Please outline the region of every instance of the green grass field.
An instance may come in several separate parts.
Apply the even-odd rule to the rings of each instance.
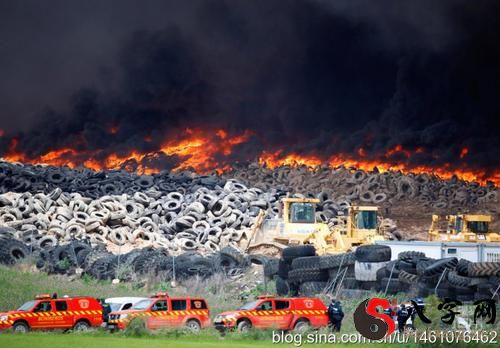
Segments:
[[[14,309],[37,294],[57,292],[60,296],[65,295],[73,296],[82,295],[97,297],[138,296],[147,296],[156,291],[168,291],[172,294],[187,294],[207,298],[213,316],[222,311],[237,308],[243,300],[229,293],[231,284],[222,286],[216,279],[210,283],[202,283],[194,282],[183,287],[172,289],[165,283],[151,282],[140,285],[136,283],[112,285],[110,281],[97,281],[87,278],[70,280],[66,277],[48,275],[44,273],[34,272],[29,264],[23,264],[10,268],[0,265],[0,311]],[[252,331],[248,334],[230,333],[223,338],[213,329],[208,329],[197,335],[189,334],[182,330],[171,330],[154,333],[127,331],[113,334],[100,330],[93,331],[85,334],[65,333],[30,333],[26,335],[16,335],[9,333],[0,333],[0,347],[16,348],[21,347],[36,348],[40,347],[61,348],[76,347],[103,347],[107,348],[142,347],[181,347],[185,348],[198,347],[208,348],[213,347],[229,347],[233,348],[282,346],[289,347],[298,346],[293,344],[273,344],[272,333],[268,331]],[[417,322],[417,329],[448,330],[453,328],[440,324],[440,313],[436,309],[438,299],[429,297],[426,302],[429,306],[428,316],[434,321],[430,327]],[[343,325],[342,333],[355,333],[352,313],[362,299],[342,299],[346,315]],[[376,344],[377,347],[414,346],[410,344]],[[319,347],[331,347],[333,344],[305,344],[302,346]],[[499,330],[499,314],[495,326],[481,329]],[[469,344],[454,344],[455,347],[469,347],[477,345]],[[319,333],[328,334],[328,330],[322,329]]]

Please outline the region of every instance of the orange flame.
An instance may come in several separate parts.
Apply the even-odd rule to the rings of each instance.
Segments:
[[[106,154],[104,150],[90,151],[81,151],[74,148],[65,148],[53,150],[34,158],[20,152],[17,148],[18,141],[15,137],[11,139],[8,152],[3,159],[12,162],[41,163],[50,165],[61,166],[65,165],[74,168],[82,165],[93,170],[116,169],[124,169],[146,174],[151,174],[159,172],[161,168],[157,168],[150,164],[164,156],[176,156],[177,164],[173,170],[178,171],[192,168],[199,173],[206,173],[216,169],[219,173],[231,170],[231,166],[227,162],[228,158],[235,150],[236,145],[248,142],[253,133],[247,130],[239,134],[230,134],[225,130],[219,129],[212,132],[188,128],[174,139],[169,139],[159,146],[155,151],[149,152],[132,151],[120,154],[116,153]],[[466,168],[464,163],[458,170],[447,163],[438,167],[428,166],[413,166],[405,161],[396,162],[392,156],[401,154],[408,159],[414,154],[422,154],[425,148],[419,147],[413,150],[406,149],[401,145],[397,145],[390,149],[378,159],[369,159],[366,151],[362,146],[357,149],[358,158],[345,154],[337,154],[325,159],[313,154],[305,155],[294,153],[288,153],[283,149],[272,151],[263,151],[258,158],[260,164],[272,169],[283,165],[292,166],[299,166],[304,165],[311,168],[322,166],[356,168],[368,171],[376,169],[380,172],[397,171],[420,174],[427,173],[435,175],[443,179],[449,179],[454,176],[466,181],[476,181],[484,185],[488,180],[492,181],[495,185],[500,186],[500,173],[496,172],[492,174],[485,171]],[[463,148],[459,158],[465,157],[468,153],[468,148]],[[146,136],[143,141],[152,142],[151,136]]]
[[[333,168],[341,167],[354,168],[372,172],[376,168],[379,172],[396,171],[400,171],[406,174],[410,173],[421,174],[432,174],[442,179],[448,180],[455,176],[461,180],[478,182],[484,185],[488,180],[493,182],[497,187],[500,183],[500,173],[495,173],[489,177],[486,172],[482,170],[460,169],[452,169],[449,163],[447,163],[438,168],[429,166],[420,166],[412,167],[405,163],[391,163],[387,161],[369,160],[364,160],[355,159],[346,155],[337,155],[331,156],[327,161],[322,161],[318,158],[314,156],[302,156],[295,154],[289,154],[281,156],[282,151],[277,151],[274,153],[264,153],[259,159],[259,163],[271,169],[284,165],[290,165],[294,166],[305,165],[309,167],[315,167],[325,164]],[[392,154],[403,151],[403,147],[396,147],[394,152],[388,150]],[[410,156],[410,152],[405,150],[405,156]]]

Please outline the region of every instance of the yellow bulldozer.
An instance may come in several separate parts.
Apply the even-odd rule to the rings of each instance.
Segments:
[[[463,214],[461,215],[433,215],[431,226],[428,233],[430,241],[443,241],[466,242],[481,242],[485,243],[492,242],[500,242],[500,234],[490,231],[490,225],[492,222],[492,216],[481,214]]]
[[[311,244],[315,246],[318,255],[346,252],[359,245],[373,243],[377,240],[384,240],[384,233],[381,228],[381,222],[378,216],[378,208],[367,206],[351,206],[345,216],[337,219],[337,223],[333,225],[317,221],[316,216],[316,205],[321,201],[310,198],[283,198],[281,215],[280,219],[265,219],[265,213],[261,210],[247,243],[246,249],[248,253],[263,252],[270,254],[278,254],[284,248],[291,245]]]

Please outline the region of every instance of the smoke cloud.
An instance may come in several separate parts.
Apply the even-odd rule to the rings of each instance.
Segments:
[[[232,1],[210,0],[153,2],[123,1],[74,3],[58,2],[41,17],[38,2],[0,3],[0,14],[0,72],[4,77],[0,83],[1,128],[6,132],[0,138],[0,153],[7,154],[13,137],[18,141],[17,149],[34,158],[57,148],[71,147],[81,151],[101,150],[100,154],[156,151],[167,139],[175,139],[184,128],[223,129],[234,135],[249,129],[254,136],[237,146],[229,157],[234,160],[251,160],[262,152],[279,150],[324,158],[346,152],[354,157],[379,158],[397,145],[415,152],[410,158],[394,156],[393,161],[404,160],[414,165],[465,167],[498,174],[500,70],[500,24],[495,16],[500,6],[496,1],[376,1]],[[459,154],[465,146],[469,152],[462,159]],[[172,158],[162,160],[170,168]]]

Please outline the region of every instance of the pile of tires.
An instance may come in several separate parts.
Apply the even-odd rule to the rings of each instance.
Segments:
[[[391,205],[402,200],[410,200],[416,204],[437,210],[462,207],[470,207],[489,202],[498,202],[500,194],[494,184],[490,182],[483,186],[475,182],[466,182],[454,177],[448,180],[443,180],[433,174],[405,174],[395,171],[388,171],[381,173],[376,169],[371,172],[342,167],[332,168],[326,166],[322,167],[292,166],[288,165],[275,168],[271,170],[255,163],[247,165],[234,166],[233,171],[223,175],[228,178],[235,178],[253,186],[266,190],[273,188],[277,188],[294,193],[298,193],[308,196],[315,196],[321,192],[322,201],[327,201],[345,199],[350,201],[380,205]]]
[[[275,279],[276,283],[276,290],[278,295],[291,295],[314,296],[322,293],[331,281],[339,281],[344,277],[346,272],[348,277],[354,274],[354,257],[353,253],[344,253],[335,255],[317,256],[314,247],[310,245],[303,245],[285,248],[279,261],[277,274]]]
[[[89,240],[93,246],[107,245],[110,252],[119,253],[121,249],[142,248],[149,246],[166,249],[173,254],[189,251],[212,253],[225,246],[237,247],[240,241],[248,237],[246,233],[253,225],[258,214],[263,210],[268,218],[277,217],[280,207],[280,200],[290,193],[273,187],[265,191],[257,187],[249,187],[236,179],[221,178],[214,174],[208,177],[178,173],[162,173],[152,176],[139,176],[124,172],[94,172],[82,169],[78,171],[67,168],[27,166],[0,162],[0,193],[0,213],[0,226],[6,226],[13,230],[10,236],[29,245],[33,249],[43,249],[45,244],[66,243],[71,240]],[[345,223],[346,216],[342,213],[350,206],[350,200],[345,198],[335,199],[325,192],[315,194],[320,200],[316,214],[318,221],[334,224]],[[394,232],[396,225],[390,224],[386,227]],[[293,197],[306,197],[296,192]],[[29,184],[19,184],[24,182],[29,178]]]
[[[203,256],[196,252],[187,252],[176,256],[170,255],[167,249],[155,248],[150,247],[131,251],[124,254],[116,255],[109,252],[102,247],[93,247],[89,244],[79,241],[71,241],[65,244],[49,245],[45,248],[35,252],[31,250],[29,246],[15,239],[3,238],[0,242],[0,264],[11,265],[31,257],[36,263],[37,268],[50,274],[59,274],[74,275],[79,268],[83,275],[87,275],[100,280],[108,280],[117,278],[124,281],[136,280],[145,275],[161,276],[162,280],[170,280],[174,278],[180,280],[188,279],[194,277],[207,278],[217,273],[232,276],[244,273],[249,267],[251,263],[259,259],[261,264],[268,268],[273,262],[262,256],[248,256],[231,247],[224,247],[220,251]]]

